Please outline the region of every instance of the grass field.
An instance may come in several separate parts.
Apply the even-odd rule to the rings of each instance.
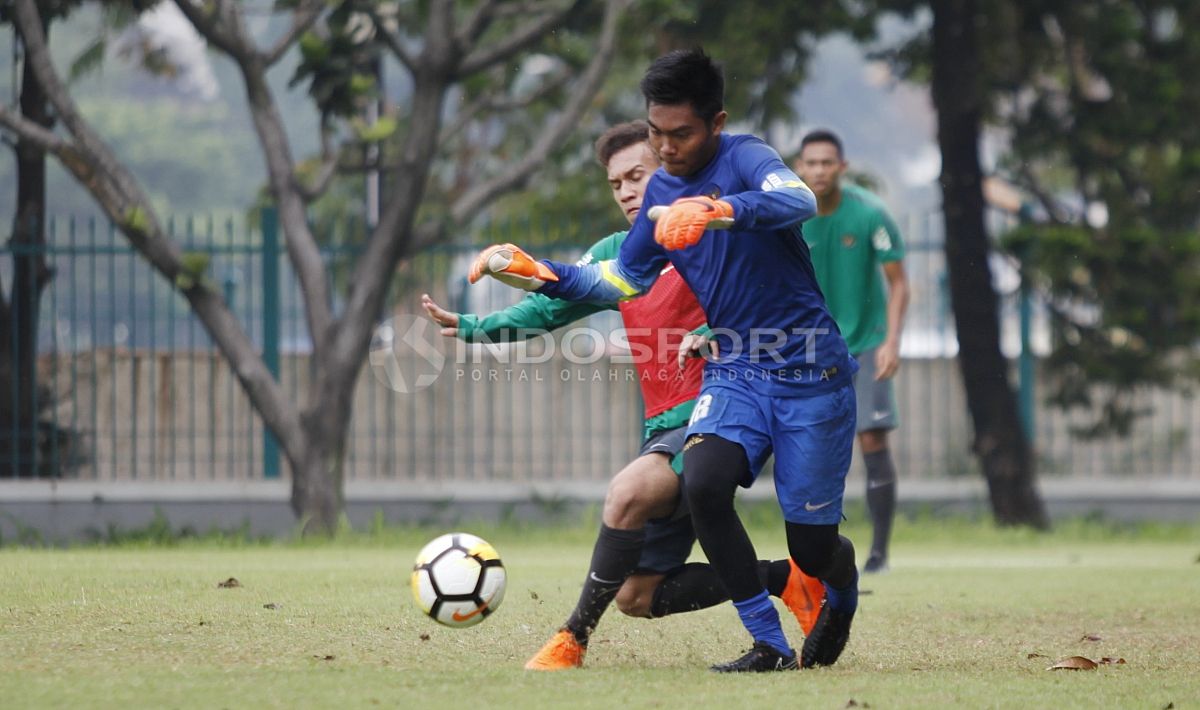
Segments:
[[[270,707],[537,708],[747,707],[1200,708],[1200,527],[1115,528],[1100,523],[1070,522],[1050,535],[992,529],[984,523],[927,520],[898,522],[892,572],[864,579],[860,611],[846,655],[833,669],[739,677],[717,676],[705,668],[740,654],[749,643],[730,605],[653,621],[608,615],[594,638],[584,670],[542,675],[522,671],[523,662],[564,619],[573,604],[590,550],[593,523],[552,528],[464,525],[496,544],[511,576],[504,605],[487,622],[466,630],[443,629],[421,615],[411,602],[407,580],[412,558],[425,539],[446,530],[412,529],[350,534],[332,542],[258,543],[215,539],[68,549],[0,549],[0,707]],[[778,522],[769,514],[750,515],[752,534],[763,557],[784,554]],[[1047,671],[1054,661],[1074,654],[1127,660],[1092,671]],[[792,642],[801,641],[794,619],[784,617]],[[239,588],[218,588],[230,576],[240,580]],[[866,540],[866,530],[850,527],[852,538]]]

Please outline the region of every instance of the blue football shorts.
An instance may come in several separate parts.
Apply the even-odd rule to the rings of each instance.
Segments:
[[[714,380],[705,382],[692,416],[688,431],[689,438],[697,435],[710,434],[740,444],[745,451],[750,465],[748,476],[738,484],[747,488],[752,484],[770,455],[775,454],[774,478],[777,495],[785,520],[793,523],[823,525],[841,522],[845,479],[851,463],[856,426],[856,403],[853,385],[849,383],[833,392],[806,397],[778,397],[756,391],[751,384],[743,380]]]

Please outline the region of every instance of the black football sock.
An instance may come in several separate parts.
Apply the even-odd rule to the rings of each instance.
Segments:
[[[770,561],[760,560],[758,569],[760,578],[771,596],[781,597],[786,587],[791,568],[788,559]]]
[[[689,563],[668,574],[656,589],[650,610],[651,616],[656,618],[673,614],[704,609],[726,601],[729,597],[711,565],[704,563]],[[772,561],[760,560],[758,564],[758,576],[771,595],[779,597],[785,588],[790,569],[787,559]]]
[[[689,563],[668,574],[655,590],[650,609],[651,616],[655,618],[683,612],[693,611],[710,607],[728,600],[728,595],[715,571],[708,563]]]
[[[565,626],[584,645],[627,577],[635,571],[640,557],[645,536],[644,529],[632,530],[618,530],[602,524],[594,549],[590,567],[577,604]]]
[[[864,454],[867,476],[866,493],[867,505],[873,525],[873,536],[870,557],[887,560],[888,547],[896,506],[896,471],[888,448],[876,452]]]

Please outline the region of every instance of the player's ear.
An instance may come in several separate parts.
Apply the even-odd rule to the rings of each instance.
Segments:
[[[726,111],[722,110],[715,115],[712,121],[712,125],[711,126],[713,135],[718,134],[723,130],[728,115]]]

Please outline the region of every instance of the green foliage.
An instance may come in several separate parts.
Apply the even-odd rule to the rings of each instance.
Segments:
[[[353,123],[356,134],[360,141],[367,142],[371,142],[382,141],[395,134],[398,127],[398,123],[394,118],[384,116],[371,125],[366,125],[362,120],[357,120]]]
[[[612,203],[602,170],[592,158],[591,142],[610,125],[646,115],[638,83],[651,60],[672,49],[700,46],[723,66],[726,80],[726,108],[738,129],[761,133],[774,123],[795,121],[798,117],[793,97],[808,77],[807,67],[817,40],[832,32],[846,32],[858,38],[866,37],[874,23],[875,16],[843,2],[798,3],[775,0],[755,3],[752,12],[743,4],[716,1],[651,0],[634,4],[625,18],[617,57],[596,103],[597,115],[579,130],[571,143],[561,150],[555,163],[546,167],[544,176],[526,191],[498,203],[492,210],[497,219],[513,218],[527,210],[551,220],[578,218],[583,236],[593,232],[598,237],[626,227]],[[505,134],[505,147],[523,132],[534,133],[543,120],[534,114],[529,121],[515,124]],[[583,12],[574,22],[585,26],[590,20]]]
[[[755,2],[752,10],[744,4],[714,0],[683,2],[676,0],[656,0],[637,4],[628,20],[631,31],[625,34],[631,51],[625,53],[626,72],[634,75],[628,86],[635,90],[647,63],[668,50],[700,46],[724,66],[726,82],[726,102],[732,121],[749,123],[753,130],[761,131],[774,121],[796,119],[792,98],[808,77],[807,66],[818,38],[833,32],[846,32],[860,39],[867,37],[874,26],[874,15],[861,11],[857,3],[839,2],[796,3],[783,0]]]
[[[985,0],[978,3],[978,24],[988,39],[981,48],[980,86],[988,98],[988,121],[1010,135],[1011,145],[1000,161],[999,170],[1044,203],[1050,222],[1025,225],[1005,240],[1006,247],[1025,259],[1027,273],[1049,297],[1055,328],[1054,352],[1044,363],[1051,385],[1049,400],[1065,408],[1079,408],[1095,416],[1079,433],[1090,436],[1128,433],[1139,412],[1133,398],[1140,387],[1180,385],[1200,375],[1200,312],[1196,274],[1200,271],[1200,125],[1194,119],[1200,107],[1200,6],[1189,0],[1158,0],[1148,3],[1119,3],[1106,0],[1047,0],[1033,4]],[[927,82],[931,62],[929,33],[923,33],[882,53],[904,77]],[[923,0],[875,0],[874,9],[914,13],[929,4]],[[1072,218],[1063,204],[1081,205]]]
[[[1012,152],[1005,162],[1018,180],[1046,195],[1071,191],[1083,205],[1102,206],[1107,219],[1078,217],[1065,224],[1028,225],[1013,239],[1050,296],[1057,325],[1055,350],[1045,365],[1054,378],[1050,399],[1063,407],[1084,407],[1099,413],[1082,434],[1128,433],[1138,413],[1131,396],[1143,385],[1174,386],[1195,379],[1200,361],[1194,346],[1200,341],[1200,200],[1200,127],[1193,118],[1200,109],[1200,86],[1191,78],[1200,73],[1200,8],[1188,1],[1162,1],[1145,8],[1105,2],[1050,3],[1043,13],[1026,17],[1019,25],[1018,42],[1030,51],[1029,77],[1042,77],[1025,88],[1026,97],[1011,114]],[[1052,182],[1063,166],[1070,167],[1068,184]]]
[[[289,83],[289,87],[307,83],[309,94],[317,105],[322,116],[346,118],[354,116],[361,112],[367,100],[376,94],[376,83],[373,63],[379,59],[380,47],[374,40],[374,32],[371,24],[364,15],[355,12],[355,2],[341,2],[327,17],[322,25],[305,33],[298,42],[301,58]]]
[[[200,283],[209,267],[212,254],[205,252],[193,252],[184,252],[181,259],[183,271],[175,277],[176,285],[179,289],[184,290],[191,288]]]

